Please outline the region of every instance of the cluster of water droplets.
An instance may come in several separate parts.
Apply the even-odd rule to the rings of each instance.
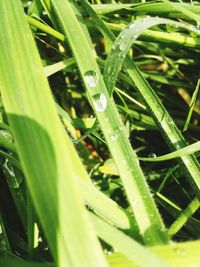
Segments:
[[[110,140],[112,141],[116,141],[118,139],[118,135],[115,133],[114,133],[110,135]]]
[[[97,93],[92,96],[92,100],[94,107],[97,112],[102,112],[106,109],[107,105],[107,99],[105,95],[106,94],[101,93]],[[84,72],[84,81],[87,87],[93,89],[95,89],[99,84],[99,76],[95,71],[91,70]]]

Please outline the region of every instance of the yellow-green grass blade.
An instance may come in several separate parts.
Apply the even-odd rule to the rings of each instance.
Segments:
[[[59,1],[55,0],[49,1],[43,0],[44,5],[50,17],[54,23],[67,37],[74,54],[87,90],[91,103],[95,111],[110,150],[117,166],[125,188],[127,195],[138,225],[141,234],[146,244],[151,245],[166,243],[168,242],[168,237],[166,234],[165,229],[146,182],[138,161],[137,157],[130,144],[127,137],[126,138],[124,127],[113,101],[109,96],[99,69],[95,59],[95,55],[91,48],[91,40],[83,33],[87,30],[82,31],[83,24],[79,23],[81,14],[79,14],[79,21],[74,13],[74,9],[78,10],[75,1],[71,1],[63,0]]]
[[[185,147],[174,152],[172,152],[162,156],[157,156],[153,154],[153,157],[147,158],[141,157],[138,159],[145,161],[152,162],[156,162],[170,160],[179,157],[192,154],[197,152],[200,151],[200,141],[197,142],[191,145]]]
[[[198,267],[200,260],[200,255],[198,252],[200,248],[200,241],[192,241],[190,242],[178,243],[174,243],[169,245],[161,246],[157,246],[150,248],[151,252],[157,255],[162,258],[172,267]],[[55,263],[37,263],[26,261],[18,260],[10,257],[10,259],[0,259],[0,266],[7,267],[56,267]],[[139,267],[125,256],[119,252],[116,252],[106,256],[110,267]]]
[[[2,31],[0,31],[0,63],[1,67],[0,80],[0,86],[4,105],[15,141],[17,150],[33,202],[42,225],[57,266],[107,266],[107,265],[94,231],[81,200],[80,193],[74,181],[79,177],[87,175],[79,158],[68,136],[65,134],[57,115],[53,99],[47,81],[44,76],[43,70],[37,50],[34,43],[32,35],[25,18],[20,1],[16,0],[5,1],[1,0],[0,16]]]
[[[90,215],[93,223],[99,236],[114,248],[115,251],[118,251],[124,255],[139,267],[153,266],[156,267],[165,267],[169,266],[166,262],[157,256],[153,253],[150,252],[150,250],[141,245],[117,229],[110,225],[105,222],[97,216],[91,213]],[[138,257],[138,255],[142,255],[142,257]]]

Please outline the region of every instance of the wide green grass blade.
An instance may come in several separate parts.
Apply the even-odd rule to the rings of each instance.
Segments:
[[[57,115],[54,103],[47,81],[44,76],[42,67],[38,53],[35,46],[31,32],[25,19],[20,1],[16,0],[6,1],[1,0],[0,18],[3,31],[0,31],[0,63],[1,67],[0,80],[0,84],[3,102],[6,111],[16,144],[17,150],[31,195],[33,202],[42,225],[57,266],[107,266],[99,245],[93,228],[89,220],[81,199],[79,191],[75,183],[77,177],[86,175],[81,162],[71,142],[66,134],[65,134]]]
[[[198,252],[200,248],[200,241],[190,241],[192,242],[187,242],[162,246],[157,246],[150,248],[151,252],[157,255],[162,258],[172,267],[199,267],[200,255]],[[11,260],[11,255],[7,254],[9,257],[9,259],[0,259],[0,266],[7,267],[56,267],[55,263],[36,263],[14,259],[14,256]],[[106,256],[110,267],[139,267],[135,264],[120,252],[116,252]]]
[[[156,256],[155,255],[155,254],[150,252],[150,250],[141,245],[134,240],[127,236],[123,233],[117,229],[110,225],[105,222],[97,216],[91,213],[90,215],[93,223],[100,237],[104,240],[114,248],[114,250],[118,251],[124,255],[139,267],[153,266],[156,267],[165,267],[169,266],[165,261]],[[138,257],[138,255],[142,255],[142,257]]]
[[[160,216],[157,210],[142,172],[136,155],[131,146],[125,134],[124,127],[115,106],[113,101],[109,96],[97,64],[95,60],[93,51],[91,51],[91,41],[87,39],[89,37],[83,33],[87,30],[82,31],[83,25],[78,22],[73,10],[78,10],[76,7],[75,1],[68,1],[64,0],[60,1],[53,0],[51,1],[43,0],[44,5],[54,23],[67,37],[74,54],[87,90],[90,100],[95,111],[108,145],[119,171],[121,177],[131,206],[140,230],[140,233],[147,244],[152,245],[169,242],[166,234],[165,229]]]

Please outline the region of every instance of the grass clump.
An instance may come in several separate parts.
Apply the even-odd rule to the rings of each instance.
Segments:
[[[144,1],[133,3],[126,1],[109,1],[41,0],[23,1],[17,0],[5,1],[1,0],[0,18],[3,30],[0,34],[0,62],[1,112],[0,135],[1,185],[1,208],[0,215],[1,237],[0,250],[1,254],[0,265],[5,266],[92,266],[163,266],[198,266],[200,259],[198,253],[200,230],[199,205],[200,176],[199,159],[199,124],[200,104],[198,96],[199,92],[199,57],[200,31],[198,27],[200,5],[194,1],[183,3]]]

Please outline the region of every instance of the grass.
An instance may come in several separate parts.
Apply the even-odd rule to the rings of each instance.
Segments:
[[[1,231],[0,254],[0,266],[16,266],[103,266],[121,267],[146,266],[192,266],[198,266],[200,259],[198,254],[200,233],[199,202],[200,179],[199,156],[199,116],[200,112],[199,91],[199,47],[200,39],[199,20],[200,6],[198,2],[142,1],[134,4],[129,1],[111,1],[39,0],[25,1],[17,0],[5,1],[1,0],[0,19],[3,31],[0,32],[0,62],[1,112],[0,129],[1,193],[0,226]]]

